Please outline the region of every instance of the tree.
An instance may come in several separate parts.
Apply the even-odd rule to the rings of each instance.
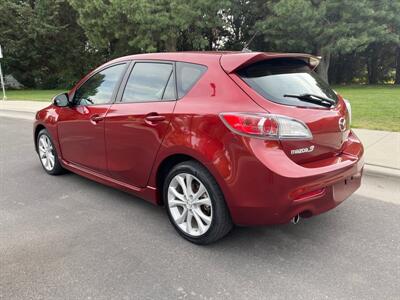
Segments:
[[[337,53],[332,55],[329,70],[329,80],[331,84],[344,84],[355,81],[359,83],[366,83],[366,72],[367,74],[365,63],[365,52],[360,53],[350,52],[351,53],[341,54]]]
[[[170,51],[192,49],[212,49],[217,37],[218,32],[223,27],[219,12],[228,0],[203,0],[199,1],[193,0],[117,0],[113,1],[99,0],[88,1],[74,0],[68,0],[77,11],[79,15],[79,23],[84,29],[92,45],[98,49],[105,49],[111,57],[141,52]]]
[[[225,23],[224,29],[225,29],[223,40],[224,44],[222,48],[232,50],[242,50],[246,45],[253,38],[248,48],[261,51],[265,51],[268,46],[264,39],[263,35],[256,26],[257,22],[267,18],[270,13],[268,7],[268,2],[264,0],[238,0],[234,1],[229,1],[229,6],[224,10],[223,19]]]
[[[256,51],[280,51],[312,53],[324,57],[317,71],[326,79],[330,76],[335,83],[360,82],[378,83],[394,81],[400,85],[400,0],[368,0],[350,1],[328,0],[1,0],[0,5],[0,43],[3,47],[5,57],[3,61],[6,73],[11,73],[27,87],[66,87],[77,80],[90,69],[112,58],[130,54],[159,51],[202,50],[240,50],[252,39],[249,48]]]
[[[0,43],[3,48],[4,59],[2,59],[2,63],[4,63],[4,70],[6,74],[12,72],[15,77],[25,85],[33,85],[35,81],[24,73],[28,68],[33,66],[33,61],[29,55],[33,50],[31,37],[27,28],[30,26],[30,21],[32,18],[32,12],[30,6],[26,3],[17,3],[11,0],[5,0],[0,3]],[[14,18],[10,18],[10,16],[14,16]]]
[[[187,9],[191,11],[192,15],[187,19],[185,24],[181,28],[181,33],[178,42],[178,50],[216,50],[221,48],[220,42],[225,33],[225,21],[223,17],[229,6],[230,2],[229,0],[209,0],[193,1],[186,1],[190,5]]]
[[[5,70],[13,75],[26,86],[46,88],[66,87],[78,79],[93,64],[86,54],[88,49],[85,36],[83,31],[76,22],[75,12],[69,4],[63,0],[19,1],[5,0],[0,5],[0,29],[0,43],[4,46],[5,62]]]
[[[366,59],[368,74],[368,84],[377,84],[378,82],[382,82],[385,76],[390,67],[395,65],[395,49],[400,43],[400,2],[391,0],[373,0],[369,2],[374,12],[372,16],[373,21],[380,30],[375,30],[374,33],[366,50],[367,54]]]
[[[396,84],[400,85],[400,45],[396,47],[396,59],[395,57],[396,65],[396,69],[395,84]]]
[[[396,75],[395,76],[395,84],[400,84],[400,2],[391,0],[383,0],[375,5],[383,7],[382,11],[377,21],[385,24],[388,29],[387,35],[383,38],[385,42],[390,44],[394,49],[394,62]]]
[[[319,74],[326,80],[328,80],[328,71],[332,54],[341,53],[358,52],[363,50],[370,44],[373,39],[374,35],[379,34],[386,29],[385,26],[376,23],[372,17],[374,13],[369,1],[366,0],[354,1],[308,0],[281,0],[277,1],[270,1],[272,16],[258,23],[259,27],[265,34],[265,38],[281,50],[292,51],[310,52],[323,57],[318,70]]]

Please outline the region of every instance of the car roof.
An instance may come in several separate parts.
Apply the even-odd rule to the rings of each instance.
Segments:
[[[240,68],[258,61],[276,58],[296,58],[301,59],[309,63],[310,59],[314,59],[317,65],[320,59],[321,58],[309,54],[299,53],[289,53],[267,52],[253,52],[231,51],[186,51],[182,52],[164,52],[154,53],[138,54],[121,57],[109,62],[108,64],[129,60],[153,60],[176,61],[187,62],[191,63],[209,65],[213,63],[219,62],[224,70],[229,73],[233,72]]]
[[[184,51],[180,52],[166,52],[150,53],[138,54],[130,55],[118,58],[111,62],[116,62],[126,60],[158,60],[175,61],[179,61],[195,63],[205,63],[211,61],[219,60],[220,56],[226,54],[232,54],[237,52],[229,51]]]

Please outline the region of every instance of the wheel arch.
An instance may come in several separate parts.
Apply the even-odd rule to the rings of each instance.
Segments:
[[[158,192],[157,199],[157,203],[160,205],[164,205],[163,196],[162,198],[164,180],[166,176],[171,169],[178,164],[183,162],[192,160],[197,162],[200,163],[198,160],[191,156],[186,154],[172,154],[172,155],[165,157],[159,165],[157,169],[156,176],[156,188]]]
[[[155,179],[157,194],[157,204],[164,205],[162,194],[163,192],[163,188],[164,180],[170,170],[175,166],[180,163],[187,161],[194,161],[200,164],[218,181],[214,174],[213,170],[210,170],[210,167],[205,164],[201,161],[195,157],[190,155],[181,153],[172,154],[164,158],[158,166],[156,173]],[[221,190],[223,190],[221,186]]]
[[[39,134],[40,131],[44,129],[46,129],[46,128],[43,124],[39,124],[35,127],[34,134],[34,141],[35,149],[36,153],[38,151],[37,148],[37,138]]]

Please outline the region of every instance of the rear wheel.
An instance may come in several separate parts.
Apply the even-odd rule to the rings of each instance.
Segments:
[[[181,236],[190,241],[197,244],[209,244],[225,236],[233,227],[229,212],[222,193],[218,185],[212,176],[203,166],[196,162],[192,161],[188,161],[179,164],[172,169],[166,178],[163,191],[164,201],[170,221]]]
[[[42,165],[44,169],[48,174],[53,175],[57,175],[65,173],[65,169],[61,165],[58,159],[57,153],[51,138],[47,130],[43,128],[39,133],[37,137],[37,151]]]

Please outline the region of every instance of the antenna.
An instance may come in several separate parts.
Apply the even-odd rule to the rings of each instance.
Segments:
[[[242,52],[252,52],[252,50],[248,49],[248,47],[251,43],[258,33],[260,31],[256,31],[250,39],[245,45],[242,50]]]

